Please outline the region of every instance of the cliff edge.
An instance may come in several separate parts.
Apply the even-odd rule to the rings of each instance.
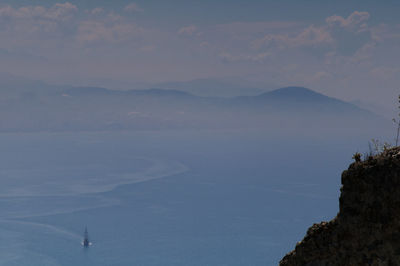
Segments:
[[[339,200],[340,208],[338,215],[332,221],[315,224],[309,228],[304,239],[296,245],[295,249],[284,257],[280,262],[280,266],[325,266],[338,265],[342,266],[349,265],[400,265],[400,146],[385,151],[364,161],[354,162],[342,174],[342,181],[341,195]]]

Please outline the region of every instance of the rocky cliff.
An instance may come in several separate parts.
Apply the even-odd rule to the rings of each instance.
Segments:
[[[280,262],[280,266],[295,266],[300,265],[305,266],[352,265],[400,265],[400,146],[383,152],[382,154],[371,157],[364,161],[352,163],[347,170],[342,173],[342,182],[341,195],[339,200],[340,208],[337,217],[330,221],[316,224],[309,228],[304,239],[296,245],[295,249],[284,257]]]

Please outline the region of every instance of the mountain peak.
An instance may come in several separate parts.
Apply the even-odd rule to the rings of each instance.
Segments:
[[[248,104],[276,110],[294,111],[299,110],[315,112],[315,111],[329,113],[334,113],[353,112],[367,114],[371,115],[371,113],[356,106],[336,98],[330,97],[307,88],[294,86],[292,87],[286,87],[278,89],[253,97],[243,98],[239,98],[239,100],[243,100]]]
[[[288,87],[277,89],[263,94],[261,95],[272,97],[297,97],[295,98],[302,97],[300,98],[307,97],[313,97],[311,98],[320,97],[328,97],[312,90],[304,87],[299,87],[291,86],[293,87]]]

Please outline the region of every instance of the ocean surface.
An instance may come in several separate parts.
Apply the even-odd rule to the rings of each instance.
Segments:
[[[276,265],[283,255],[294,248],[296,242],[301,240],[309,226],[314,223],[333,218],[337,214],[341,172],[351,163],[351,155],[366,143],[358,138],[334,138],[291,136],[272,136],[262,132],[206,131],[158,132],[55,133],[28,133],[0,134],[0,265],[66,265],[116,265]],[[81,244],[86,225],[93,245],[85,249]]]

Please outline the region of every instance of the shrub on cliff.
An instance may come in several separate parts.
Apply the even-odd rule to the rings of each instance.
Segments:
[[[400,130],[400,95],[399,94],[398,100],[399,104],[398,109],[399,107],[399,112],[398,114],[399,118],[396,120],[394,117],[393,122],[397,125],[397,129],[396,142],[395,140],[396,146],[398,146]]]

